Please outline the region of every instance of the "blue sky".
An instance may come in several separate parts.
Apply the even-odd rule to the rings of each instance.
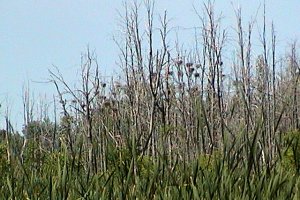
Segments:
[[[40,95],[47,95],[50,100],[54,90],[54,85],[39,83],[49,78],[48,70],[54,65],[58,67],[65,76],[68,81],[72,82],[76,80],[75,76],[80,64],[80,54],[86,50],[87,46],[96,51],[103,75],[109,75],[118,70],[116,63],[118,51],[112,37],[119,32],[117,10],[122,11],[122,0],[12,0],[8,1],[0,0],[0,103],[4,104],[0,110],[0,120],[3,121],[4,109],[7,101],[11,111],[12,118],[20,126],[22,115],[22,85],[29,83],[31,90],[35,92],[36,99]],[[299,0],[266,0],[267,10],[267,25],[274,21],[277,34],[279,48],[285,49],[287,43],[300,36],[300,4]],[[193,5],[197,8],[201,8],[202,0],[156,0],[156,16],[166,9],[171,20],[171,26],[176,26],[188,28],[198,26],[199,22],[193,9]],[[223,26],[230,29],[235,25],[233,6],[241,5],[246,20],[250,20],[260,6],[258,20],[261,20],[262,8],[263,1],[255,0],[215,0],[217,12],[222,12],[224,17]],[[180,32],[181,42],[185,42],[193,33],[186,33],[187,31]]]

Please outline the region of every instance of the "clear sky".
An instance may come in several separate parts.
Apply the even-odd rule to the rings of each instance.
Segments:
[[[16,123],[20,126],[22,114],[22,86],[28,82],[36,97],[46,94],[51,100],[52,92],[55,92],[53,85],[37,83],[49,79],[48,69],[52,69],[52,65],[56,65],[70,82],[75,81],[75,76],[80,64],[80,54],[85,51],[87,46],[96,51],[103,75],[108,75],[118,70],[116,65],[118,50],[113,40],[113,35],[117,33],[119,20],[117,10],[122,11],[122,0],[4,0],[0,0],[0,103],[4,105],[0,109],[0,121],[3,121],[4,109],[7,101],[11,108],[12,119],[16,119]],[[280,48],[284,49],[289,42],[300,36],[300,0],[266,0],[267,10],[267,25],[274,21]],[[193,5],[197,8],[201,8],[203,2],[199,0],[156,0],[156,16],[166,9],[171,20],[171,26],[190,28],[199,24],[198,18],[193,10]],[[235,25],[233,6],[241,5],[246,20],[255,15],[256,11],[260,7],[259,15],[261,18],[263,1],[255,0],[215,0],[217,12],[222,12],[224,17],[223,26],[231,28]],[[185,30],[181,34],[183,38],[180,42],[189,37]]]

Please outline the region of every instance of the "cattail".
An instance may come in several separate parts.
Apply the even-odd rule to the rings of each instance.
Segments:
[[[106,87],[106,83],[101,83],[101,85],[104,89]]]
[[[195,79],[196,78],[200,77],[200,75],[197,71],[194,75]]]

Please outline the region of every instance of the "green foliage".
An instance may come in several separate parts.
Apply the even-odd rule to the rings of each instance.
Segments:
[[[199,155],[195,161],[187,163],[179,159],[173,164],[168,163],[167,159],[162,157],[157,159],[147,156],[138,156],[135,166],[132,151],[127,148],[108,148],[108,154],[109,166],[107,171],[101,171],[95,174],[88,171],[80,164],[76,167],[72,167],[73,158],[76,163],[80,163],[79,157],[72,158],[64,144],[61,150],[52,152],[41,152],[42,156],[38,160],[28,156],[34,152],[34,143],[32,142],[28,147],[25,161],[23,164],[14,158],[11,165],[7,161],[5,144],[0,145],[1,182],[0,193],[0,199],[14,198],[19,199],[116,199],[124,198],[129,199],[248,199],[290,199],[295,198],[299,195],[300,179],[292,170],[289,170],[278,162],[269,173],[264,166],[260,172],[254,172],[249,175],[246,166],[247,160],[241,162],[238,168],[228,168],[228,164],[221,152],[216,150],[210,155]],[[286,158],[293,164],[295,160],[295,156],[292,150],[288,150],[283,153],[283,164]],[[37,167],[37,163],[40,170],[33,170],[33,166]],[[292,148],[292,142],[288,149]]]
[[[138,167],[141,178],[143,178],[152,177],[154,174],[155,166],[156,166],[154,162],[151,157],[147,156],[140,156],[138,160]]]
[[[7,158],[7,146],[5,144],[1,143],[0,144],[0,166],[1,178],[0,176],[1,181],[1,183],[7,174],[9,170],[9,164]]]
[[[290,170],[295,173],[299,174],[300,172],[300,132],[298,131],[293,131],[285,134],[284,139],[286,148],[283,154],[282,159],[282,164],[286,169]]]
[[[201,168],[208,170],[213,170],[213,166],[214,166],[216,162],[221,161],[222,157],[222,153],[218,150],[216,150],[211,153],[213,154],[207,154],[199,155],[198,158],[198,163]]]
[[[42,121],[39,120],[33,121],[27,124],[23,129],[23,133],[26,138],[31,139],[35,139],[35,140],[40,136],[44,136],[44,137],[49,135],[50,134],[54,131],[54,124],[48,119],[46,119]]]

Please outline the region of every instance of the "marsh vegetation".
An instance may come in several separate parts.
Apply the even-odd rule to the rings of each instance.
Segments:
[[[275,26],[268,27],[265,20],[265,13],[263,22],[252,21],[244,22],[241,9],[235,9],[236,19],[234,35],[229,35],[226,29],[222,29],[222,21],[212,3],[204,4],[201,10],[195,9],[195,15],[199,22],[199,27],[195,29],[195,46],[191,49],[182,49],[180,43],[169,36],[172,31],[166,11],[157,19],[153,13],[154,5],[151,0],[141,4],[136,3],[125,5],[122,17],[121,36],[115,40],[120,52],[118,62],[122,74],[109,80],[103,78],[95,54],[89,48],[81,58],[80,83],[74,86],[66,81],[58,68],[49,69],[49,81],[57,91],[53,104],[55,115],[55,119],[50,119],[48,104],[34,104],[29,91],[25,90],[23,95],[24,115],[24,125],[22,133],[13,130],[9,115],[6,116],[6,128],[1,130],[0,159],[0,199],[300,199],[300,112],[299,79],[300,73],[297,43],[292,43],[284,55],[278,55]],[[253,38],[260,38],[259,45],[253,45]],[[254,31],[257,23],[261,23],[262,30]]]

